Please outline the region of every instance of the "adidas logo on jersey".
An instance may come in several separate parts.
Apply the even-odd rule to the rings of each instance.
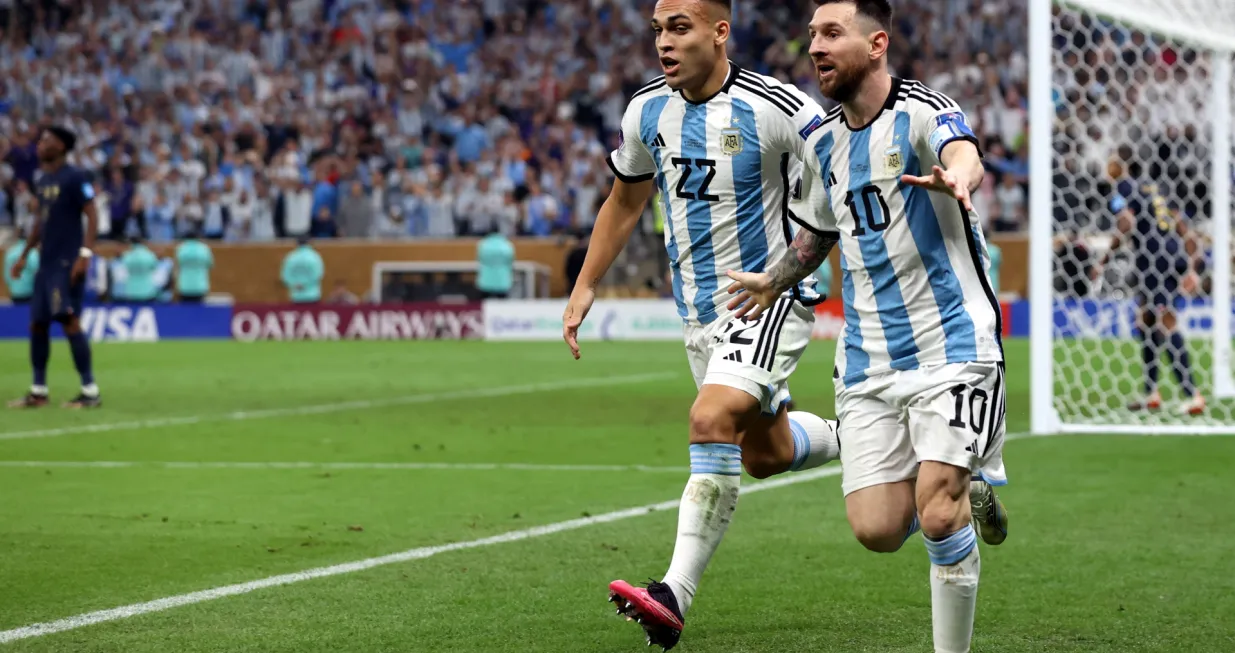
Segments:
[[[829,176],[827,183],[827,188],[831,188],[835,187],[838,183],[837,179],[834,173],[830,171]]]
[[[654,147],[666,147],[666,142],[662,135],[658,133],[650,146]]]
[[[724,357],[723,360],[739,363],[743,363],[742,357],[740,351],[735,351],[730,354]]]

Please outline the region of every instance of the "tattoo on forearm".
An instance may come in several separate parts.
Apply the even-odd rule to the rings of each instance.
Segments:
[[[839,233],[816,233],[806,229],[801,229],[785,254],[769,271],[774,287],[783,292],[808,276],[822,265],[834,245],[838,242]]]

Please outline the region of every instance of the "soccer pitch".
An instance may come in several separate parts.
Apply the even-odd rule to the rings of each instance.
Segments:
[[[427,343],[201,343],[98,346],[94,356],[106,407],[99,412],[0,412],[0,651],[644,651],[642,630],[619,620],[606,600],[609,580],[660,577],[669,562],[686,465],[686,416],[695,392],[680,343],[584,343],[583,361],[572,361],[563,344]],[[1012,518],[1012,535],[1003,547],[984,547],[975,652],[1166,652],[1235,650],[1235,562],[1231,562],[1234,438],[1064,437],[1016,439],[1004,451],[1013,484],[1001,491]],[[835,464],[808,475],[785,475],[741,499],[733,525],[705,577],[678,650],[687,653],[757,651],[922,652],[931,650],[928,563],[918,535],[895,556],[867,553],[848,532]],[[799,407],[831,415],[831,343],[815,342],[791,383]],[[1028,344],[1008,341],[1008,430],[1014,434],[1028,430]],[[0,386],[15,396],[29,384],[25,343],[0,343]],[[66,347],[57,340],[50,373],[54,401],[68,399],[77,384]],[[74,621],[79,615],[140,604],[144,606]],[[55,623],[62,631],[44,635],[28,625]]]

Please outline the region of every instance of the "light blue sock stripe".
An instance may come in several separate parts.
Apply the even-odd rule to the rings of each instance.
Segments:
[[[739,445],[728,444],[706,443],[708,444],[690,444],[691,470],[692,474],[715,474],[736,476],[741,474],[741,449]]]
[[[920,530],[920,524],[918,516],[915,514],[904,539],[903,542],[906,541],[913,535]]]
[[[934,565],[945,566],[954,565],[962,560],[972,552],[976,545],[976,535],[971,524],[967,524],[960,530],[941,540],[933,540],[929,538],[924,538],[930,560]]]
[[[798,471],[810,453],[810,441],[804,426],[790,418],[789,422],[794,445],[794,454],[792,462],[790,466],[790,471]]]

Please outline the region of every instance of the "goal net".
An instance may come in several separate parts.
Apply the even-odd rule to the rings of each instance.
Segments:
[[[1031,241],[1034,432],[1114,432],[1199,434],[1235,431],[1235,397],[1231,361],[1231,198],[1232,49],[1235,45],[1235,0],[1036,0],[1031,17]],[[1206,400],[1204,411],[1192,398],[1194,389]]]

